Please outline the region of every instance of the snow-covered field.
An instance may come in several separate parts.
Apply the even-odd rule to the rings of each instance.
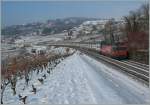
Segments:
[[[57,54],[68,54],[66,53],[70,54],[74,52],[76,50],[72,48],[63,47],[59,47],[55,48],[54,47],[53,45],[49,51],[50,52]],[[68,53],[67,51],[68,48]]]
[[[48,42],[46,41],[51,42],[61,41],[64,40],[65,36],[66,33],[61,33],[59,34],[50,35],[44,36],[21,36],[21,39],[18,39],[14,42],[17,43],[25,43],[23,42],[35,44],[42,42]]]
[[[27,104],[35,103],[40,104],[38,103],[63,104],[97,104],[95,103],[102,104],[118,104],[122,103],[127,104],[133,104],[142,103],[140,104],[150,103],[149,98],[150,100],[150,93],[149,88],[143,85],[123,74],[110,68],[103,64],[99,62],[98,62],[91,58],[78,52],[75,53],[75,54],[65,59],[59,64],[54,68],[52,74],[50,74],[46,73],[46,69],[48,69],[48,67],[42,72],[41,72],[37,75],[36,71],[32,73],[32,77],[28,87],[24,85],[26,84],[25,83],[24,79],[20,80],[18,80],[17,85],[17,93],[14,97],[12,94],[12,91],[9,86],[6,88],[4,96],[4,103],[10,104],[14,104],[22,103],[19,99],[18,94],[20,94],[24,96],[27,96]],[[41,84],[38,80],[38,78],[41,78],[45,73],[48,78],[44,79],[44,84]],[[32,87],[31,88],[32,83],[37,89],[37,93],[35,94],[31,93]]]

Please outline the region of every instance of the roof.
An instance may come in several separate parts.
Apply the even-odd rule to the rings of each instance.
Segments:
[[[41,50],[46,50],[46,46],[32,46],[32,49]]]

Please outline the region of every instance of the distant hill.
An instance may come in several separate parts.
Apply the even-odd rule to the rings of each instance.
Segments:
[[[96,20],[95,18],[91,18],[77,17],[70,17],[61,19],[50,20],[46,20],[48,21],[41,23],[43,22],[38,22],[30,23],[23,25],[14,25],[6,27],[1,30],[2,33],[1,34],[5,36],[3,37],[14,37],[14,36],[16,37],[22,35],[31,35],[33,34],[38,35],[42,35],[53,34],[63,32],[63,30],[68,30],[81,24],[85,21],[90,20]]]

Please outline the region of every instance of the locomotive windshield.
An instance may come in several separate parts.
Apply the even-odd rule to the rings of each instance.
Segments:
[[[124,47],[113,46],[113,50],[126,50],[128,48]]]

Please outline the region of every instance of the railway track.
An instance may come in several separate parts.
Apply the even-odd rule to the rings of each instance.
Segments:
[[[149,65],[144,64],[133,61],[129,60],[125,61],[123,61],[123,62],[134,66],[145,70],[149,71]]]
[[[130,60],[127,61],[133,63],[144,66],[149,67],[149,65],[137,62]]]
[[[74,48],[80,50],[80,51],[85,53],[86,54],[91,56],[92,57],[98,59],[96,60],[101,60],[105,61],[105,62],[113,65],[118,67],[121,70],[133,76],[142,81],[146,84],[149,85],[149,65],[147,65],[136,62],[128,60],[129,61],[121,61],[117,60],[101,55],[95,50],[83,47],[81,47],[79,43],[79,45],[76,45],[76,43],[74,44],[53,44],[50,46],[54,46],[69,47]]]
[[[123,71],[129,74],[130,75],[134,76],[135,77],[139,80],[143,82],[148,85],[149,85],[149,71],[148,67],[150,66],[144,67],[146,66],[140,66],[142,65],[137,66],[137,64],[136,64],[132,62],[132,63],[128,61],[126,62],[116,60],[105,56],[101,55],[96,52],[91,51],[87,49],[82,48],[78,50],[80,50],[80,51],[92,57],[98,59],[96,60],[101,60],[105,61],[105,62],[113,65],[118,67],[119,68]]]

